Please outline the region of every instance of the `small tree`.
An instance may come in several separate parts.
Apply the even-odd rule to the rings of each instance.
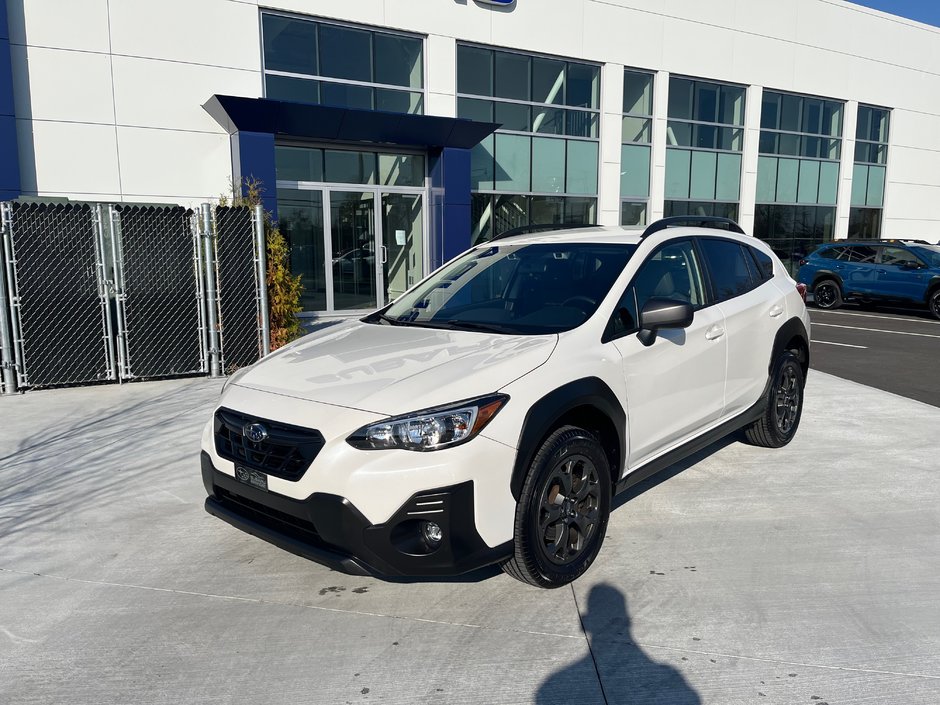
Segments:
[[[302,310],[301,299],[303,288],[300,275],[293,275],[290,269],[290,249],[285,238],[273,220],[270,212],[264,210],[264,225],[267,269],[266,273],[269,309],[270,337],[270,348],[274,350],[301,336],[303,330],[297,315]],[[262,183],[254,179],[245,179],[241,190],[233,183],[231,205],[253,207],[262,202],[261,195],[264,190]],[[223,196],[220,200],[220,206],[228,205],[228,198]]]

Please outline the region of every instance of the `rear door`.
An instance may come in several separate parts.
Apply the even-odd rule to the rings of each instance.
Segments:
[[[843,280],[843,296],[861,295],[870,295],[875,291],[876,263],[879,247],[867,245],[851,245],[846,247],[840,259],[841,266],[836,267]]]
[[[723,406],[727,345],[721,311],[708,300],[703,271],[698,251],[691,239],[667,242],[647,259],[622,297],[619,309],[611,320],[607,336],[622,356],[627,399],[630,451],[627,467],[633,469],[699,432],[718,418]],[[645,346],[637,337],[639,313],[646,301],[655,296],[690,302],[695,310],[692,324],[686,329],[660,330],[653,345]]]

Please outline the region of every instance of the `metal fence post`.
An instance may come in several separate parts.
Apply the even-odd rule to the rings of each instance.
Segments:
[[[262,355],[267,356],[270,352],[270,315],[266,276],[266,244],[264,222],[264,210],[262,204],[257,204],[254,208],[253,218],[254,222],[255,248],[257,254],[258,272],[257,276],[259,305],[259,313],[262,342]]]
[[[1,203],[0,208],[0,371],[2,371],[2,395],[14,395],[17,390],[17,384],[16,367],[14,358],[12,321],[6,278],[7,265],[5,256],[7,232],[12,223],[12,215],[9,203]]]
[[[215,264],[212,227],[211,210],[210,204],[204,203],[201,207],[206,285],[206,296],[207,322],[209,343],[210,377],[216,378],[221,376],[220,349],[218,318],[218,305],[215,275]]]

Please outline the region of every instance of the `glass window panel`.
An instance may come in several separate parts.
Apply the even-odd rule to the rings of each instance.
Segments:
[[[687,79],[675,78],[670,78],[668,100],[668,117],[678,119],[691,120],[693,117],[692,108],[693,82]]]
[[[759,142],[759,152],[763,154],[777,154],[777,134],[772,132],[765,131],[761,131]]]
[[[824,150],[823,156],[828,159],[839,160],[841,157],[841,140],[837,139],[829,139],[827,145],[824,140],[823,148]]]
[[[822,119],[823,105],[823,101],[812,98],[803,98],[803,115],[802,132],[817,134],[823,133]]]
[[[871,134],[871,125],[872,111],[873,109],[866,106],[859,106],[857,117],[856,138],[863,140],[872,139],[868,136]]]
[[[372,68],[373,64],[372,51],[372,32],[326,24],[319,24],[319,53],[320,75],[329,77],[368,82],[373,81]]]
[[[495,196],[494,227],[495,234],[501,234],[509,230],[529,224],[528,209],[528,197],[516,195]]]
[[[486,49],[458,45],[457,56],[457,89],[459,93],[487,96],[493,96],[493,51]]]
[[[320,104],[320,81],[265,74],[265,89],[266,97],[270,99]]]
[[[757,186],[756,197],[757,202],[772,202],[776,200],[777,160],[775,157],[760,156],[758,160]]]
[[[367,110],[373,110],[373,89],[368,87],[341,83],[335,83],[321,82],[321,103],[325,105]]]
[[[633,145],[621,145],[621,187],[620,192],[621,196],[649,196],[650,182],[650,147]]]
[[[885,168],[878,166],[870,166],[869,173],[866,200],[866,205],[880,208],[883,204],[883,200],[885,177]]]
[[[743,147],[743,130],[738,128],[719,128],[718,135],[718,148],[730,151],[742,151]]]
[[[869,168],[867,165],[855,164],[853,168],[853,174],[851,198],[850,202],[852,206],[865,206],[868,187],[868,176]]]
[[[280,146],[275,146],[276,174],[278,180],[323,182],[323,150],[307,148]]]
[[[375,184],[375,154],[370,152],[343,151],[337,150],[325,150],[324,154],[325,160],[325,180],[336,183]]]
[[[718,121],[726,124],[737,125],[744,125],[745,90],[741,87],[722,85],[720,92],[720,99]]]
[[[529,200],[529,220],[530,224],[539,225],[556,225],[564,223],[564,212],[565,200],[563,197],[541,196],[532,196]]]
[[[501,134],[495,134],[495,147],[496,167],[494,177],[494,190],[509,191],[530,191],[530,166],[531,138],[524,136]]]
[[[821,138],[817,137],[802,137],[802,144],[801,155],[805,157],[817,158],[821,156]]]
[[[779,129],[795,132],[800,131],[801,105],[801,98],[797,96],[781,94],[780,124]]]
[[[862,142],[857,142],[855,146],[855,162],[867,162],[871,161],[870,156],[870,143]]]
[[[800,163],[797,202],[816,204],[818,199],[819,177],[819,166],[820,162],[812,160],[801,160]]]
[[[627,143],[649,143],[651,140],[650,132],[651,122],[650,118],[643,118],[624,116],[622,119],[622,142]]]
[[[414,88],[423,88],[423,71],[422,40],[398,35],[379,33],[374,33],[375,71],[375,82]]]
[[[457,113],[458,117],[484,122],[493,122],[493,103],[489,101],[465,98],[458,98],[457,103]]]
[[[580,225],[591,225],[596,223],[596,199],[592,198],[565,198],[565,212],[564,221],[567,224]]]
[[[889,132],[888,128],[889,122],[889,111],[874,109],[872,113],[871,139],[881,142],[887,142]]]
[[[823,110],[823,133],[830,136],[839,137],[842,135],[842,120],[843,104],[835,101],[826,101]]]
[[[565,134],[570,136],[585,137],[597,137],[598,114],[590,112],[571,110],[566,111],[566,129]]]
[[[477,194],[475,193],[471,195],[471,243],[475,245],[488,240],[492,239],[494,234],[493,229],[493,205],[492,196],[488,194]]]
[[[665,185],[665,194],[667,198],[687,199],[689,195],[691,168],[691,151],[678,149],[667,149],[666,156]]]
[[[623,112],[641,115],[652,115],[652,95],[653,75],[624,71]]]
[[[799,171],[799,160],[793,159],[784,159],[780,158],[778,164],[776,199],[778,202],[789,203],[793,203],[797,202]]]
[[[538,133],[563,135],[565,132],[566,111],[564,109],[532,107],[533,115],[532,131]]]
[[[851,239],[878,239],[881,235],[881,219],[882,213],[881,209],[857,208],[854,207],[850,209],[850,214],[848,230],[848,237]]]
[[[375,221],[375,207],[373,194],[369,192],[347,192],[331,191],[330,202],[334,308],[338,310],[350,310],[372,308],[377,305],[376,292]]]
[[[717,154],[713,152],[705,152],[693,151],[691,161],[690,198],[697,200],[715,200],[716,187]]]
[[[761,115],[761,127],[768,129],[778,129],[780,101],[780,95],[775,93],[765,91],[762,98]]]
[[[573,63],[568,63],[566,105],[574,107],[598,108],[599,88],[599,68],[595,66]]]
[[[589,141],[567,140],[567,165],[566,192],[576,194],[597,194],[598,165],[598,156],[599,146],[597,142]]]
[[[643,202],[631,202],[625,201],[621,203],[621,214],[620,225],[630,227],[644,227],[647,223],[647,203]]]
[[[307,21],[267,14],[262,14],[262,26],[264,46],[264,60],[266,69],[315,75],[318,73],[316,23]]]
[[[520,131],[526,132],[530,130],[530,106],[511,103],[494,102],[495,116],[494,121],[501,124],[501,129],[505,130]]]
[[[495,163],[494,154],[494,144],[495,136],[491,134],[471,149],[471,190],[494,190]]]
[[[838,181],[839,171],[839,164],[834,162],[820,162],[819,187],[818,200],[819,204],[835,205],[837,200]]]
[[[880,145],[873,148],[875,155],[872,161],[879,164],[885,164],[887,159],[887,153],[888,149],[887,145]]]
[[[800,152],[800,136],[795,134],[784,134],[782,133],[777,135],[777,153],[781,155],[795,156],[799,156]]]
[[[375,98],[375,110],[389,112],[409,114],[423,114],[423,94],[418,92],[402,91],[398,90],[375,88],[374,92]]]
[[[532,100],[536,102],[563,105],[565,90],[565,62],[538,57],[532,57]]]
[[[566,153],[565,140],[550,138],[532,138],[532,190],[537,192],[556,193],[561,193],[565,191],[565,159]]]
[[[717,147],[717,142],[718,128],[711,125],[694,125],[694,146],[699,148],[714,149]]]
[[[494,52],[495,60],[495,96],[517,100],[531,100],[531,94],[529,81],[530,77],[530,57],[525,55],[505,52]]]
[[[424,157],[419,155],[397,154],[378,154],[379,183],[383,185],[424,187],[425,178]]]
[[[322,192],[318,191],[287,189],[277,189],[278,223],[280,230],[288,242],[290,249],[290,270],[296,275],[300,275],[303,286],[301,305],[304,311],[326,311],[326,288],[325,269],[326,265],[323,226]]]
[[[737,154],[718,154],[717,161],[716,200],[737,201],[740,195],[740,184],[742,156]]]
[[[690,123],[669,121],[667,124],[667,145],[676,146],[692,146],[692,126]]]
[[[717,85],[708,83],[696,83],[695,92],[695,100],[694,119],[709,122],[717,122],[718,112],[718,92],[719,88]]]

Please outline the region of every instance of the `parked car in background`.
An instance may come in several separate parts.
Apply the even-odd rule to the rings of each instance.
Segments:
[[[869,307],[885,304],[894,304],[926,306],[935,317],[940,318],[940,246],[917,240],[863,240],[859,241],[840,241],[824,244],[800,262],[797,280],[807,286],[819,308],[831,310],[840,307],[844,301],[853,301]]]
[[[346,572],[391,576],[452,575],[498,562],[513,578],[542,587],[560,587],[584,573],[597,556],[606,532],[612,496],[727,434],[743,429],[750,444],[775,448],[790,442],[799,427],[809,355],[809,321],[802,294],[768,246],[724,218],[676,218],[656,222],[642,234],[620,228],[591,227],[500,238],[471,248],[377,312],[315,332],[230,377],[203,435],[201,460],[207,511],[239,528],[300,555]]]

